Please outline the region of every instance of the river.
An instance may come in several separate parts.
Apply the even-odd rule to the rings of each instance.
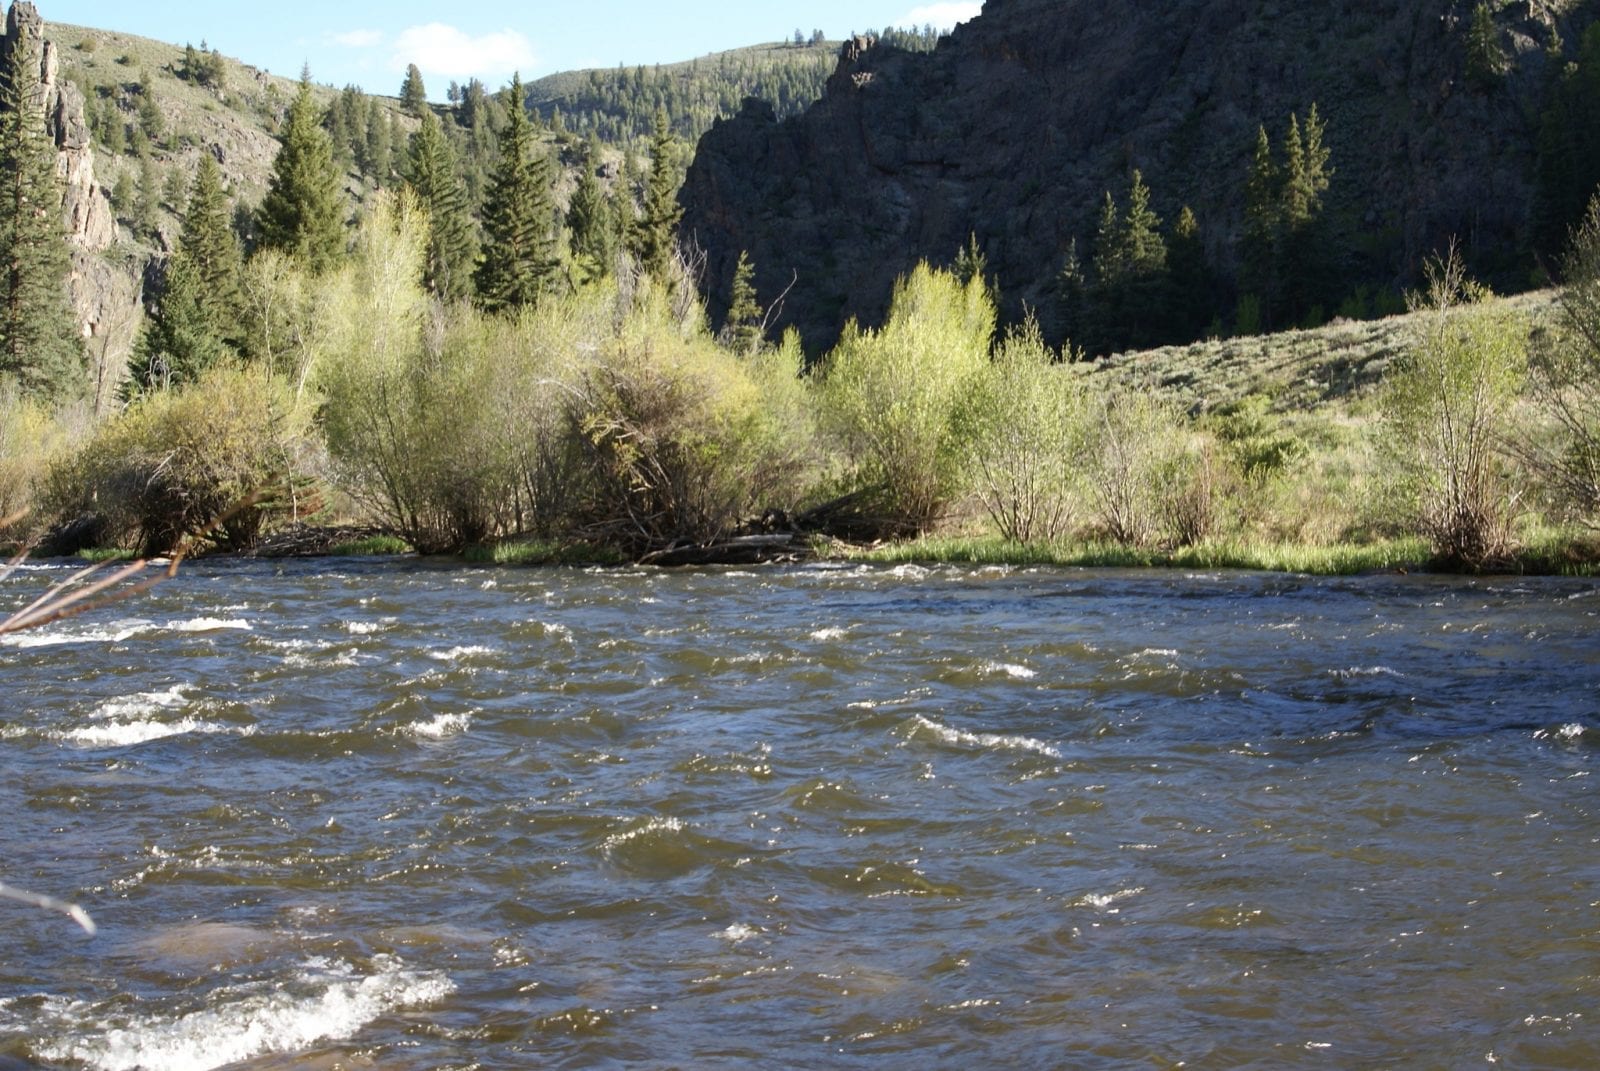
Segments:
[[[0,880],[81,903],[100,926],[92,939],[62,916],[0,903],[0,1055],[49,1068],[135,1069],[912,1068],[1592,1068],[1600,1056],[1600,585],[1593,580],[1290,576],[1058,570],[826,566],[708,571],[474,569],[395,561],[194,564],[142,599],[0,642]],[[18,605],[63,571],[41,564],[0,583],[0,607]]]

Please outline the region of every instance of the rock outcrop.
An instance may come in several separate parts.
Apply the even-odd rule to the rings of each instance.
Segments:
[[[894,280],[921,259],[947,264],[974,234],[998,283],[1008,319],[1035,308],[1050,326],[1057,275],[1070,245],[1087,252],[1105,190],[1125,201],[1130,170],[1141,169],[1168,224],[1186,203],[1197,213],[1211,260],[1226,275],[1234,270],[1244,208],[1244,187],[1259,125],[1280,141],[1290,115],[1316,103],[1325,121],[1335,175],[1327,200],[1328,218],[1350,256],[1350,279],[1391,286],[1413,283],[1421,260],[1454,235],[1478,267],[1505,282],[1524,282],[1538,115],[1561,39],[1571,51],[1600,8],[1598,0],[1499,4],[1498,26],[1511,69],[1496,85],[1477,85],[1466,73],[1471,0],[988,0],[979,17],[960,27],[931,54],[911,54],[857,40],[848,43],[824,98],[802,116],[781,123],[758,101],[706,134],[682,191],[683,235],[703,249],[712,314],[725,309],[739,251],[749,251],[761,297],[770,301],[794,284],[776,324],[798,326],[812,353],[829,347],[849,316],[871,323],[884,314]]]
[[[30,38],[40,59],[39,90],[34,106],[43,112],[48,133],[55,143],[69,247],[72,255],[71,299],[85,344],[97,407],[111,403],[131,349],[140,314],[142,272],[132,272],[109,261],[105,256],[119,236],[107,189],[96,178],[94,150],[84,114],[84,99],[76,86],[62,79],[56,46],[46,39],[44,23],[35,5],[18,0],[7,13],[5,47],[8,52],[19,39]]]

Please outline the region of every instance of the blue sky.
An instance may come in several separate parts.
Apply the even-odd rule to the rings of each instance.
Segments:
[[[831,39],[864,29],[931,22],[945,27],[977,14],[980,0],[825,0],[803,3],[762,0],[662,2],[658,0],[536,0],[522,3],[488,0],[453,5],[415,0],[346,0],[235,4],[180,0],[136,4],[125,0],[37,0],[44,19],[119,31],[178,44],[207,42],[225,54],[282,75],[294,76],[309,62],[315,81],[337,85],[353,83],[373,92],[396,93],[408,61],[421,66],[430,95],[441,100],[450,81],[479,77],[492,86],[504,83],[516,69],[528,79],[561,70],[672,62],[822,28]]]

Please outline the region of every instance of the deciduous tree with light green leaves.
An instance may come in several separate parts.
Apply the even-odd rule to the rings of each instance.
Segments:
[[[1382,396],[1387,446],[1399,501],[1418,533],[1428,538],[1438,559],[1460,566],[1480,569],[1506,558],[1513,548],[1514,522],[1521,495],[1513,471],[1513,407],[1526,377],[1528,325],[1513,311],[1489,303],[1490,291],[1468,280],[1455,249],[1428,265],[1429,290],[1413,299],[1413,311],[1423,313],[1415,341],[1386,378]]]
[[[987,367],[997,317],[982,280],[975,277],[964,286],[952,274],[921,265],[896,285],[887,322],[877,330],[863,330],[851,321],[826,365],[822,389],[825,418],[843,443],[843,455],[854,460],[847,484],[860,503],[860,534],[894,538],[924,532],[940,517],[961,485],[963,459],[956,415],[975,378]]]

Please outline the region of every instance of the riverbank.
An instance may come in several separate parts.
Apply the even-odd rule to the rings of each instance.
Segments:
[[[769,557],[747,544],[730,543],[726,548],[687,548],[676,556],[636,563],[602,546],[544,541],[512,541],[475,546],[458,555],[425,556],[475,566],[618,566],[641,564],[666,566],[782,564],[805,560],[898,565],[977,565],[1027,567],[1190,569],[1274,572],[1321,576],[1347,576],[1376,573],[1467,572],[1432,558],[1426,539],[1400,538],[1323,545],[1217,540],[1179,548],[1139,547],[1092,541],[1024,544],[989,535],[942,535],[870,546],[823,539],[768,542]],[[268,539],[251,554],[220,556],[263,558],[362,558],[416,556],[416,552],[400,538],[367,529],[346,528],[315,529],[302,526],[293,533]],[[1542,532],[1509,559],[1478,573],[1492,575],[1600,576],[1600,536],[1576,531]],[[117,551],[78,556],[91,561],[133,557],[130,551]]]

